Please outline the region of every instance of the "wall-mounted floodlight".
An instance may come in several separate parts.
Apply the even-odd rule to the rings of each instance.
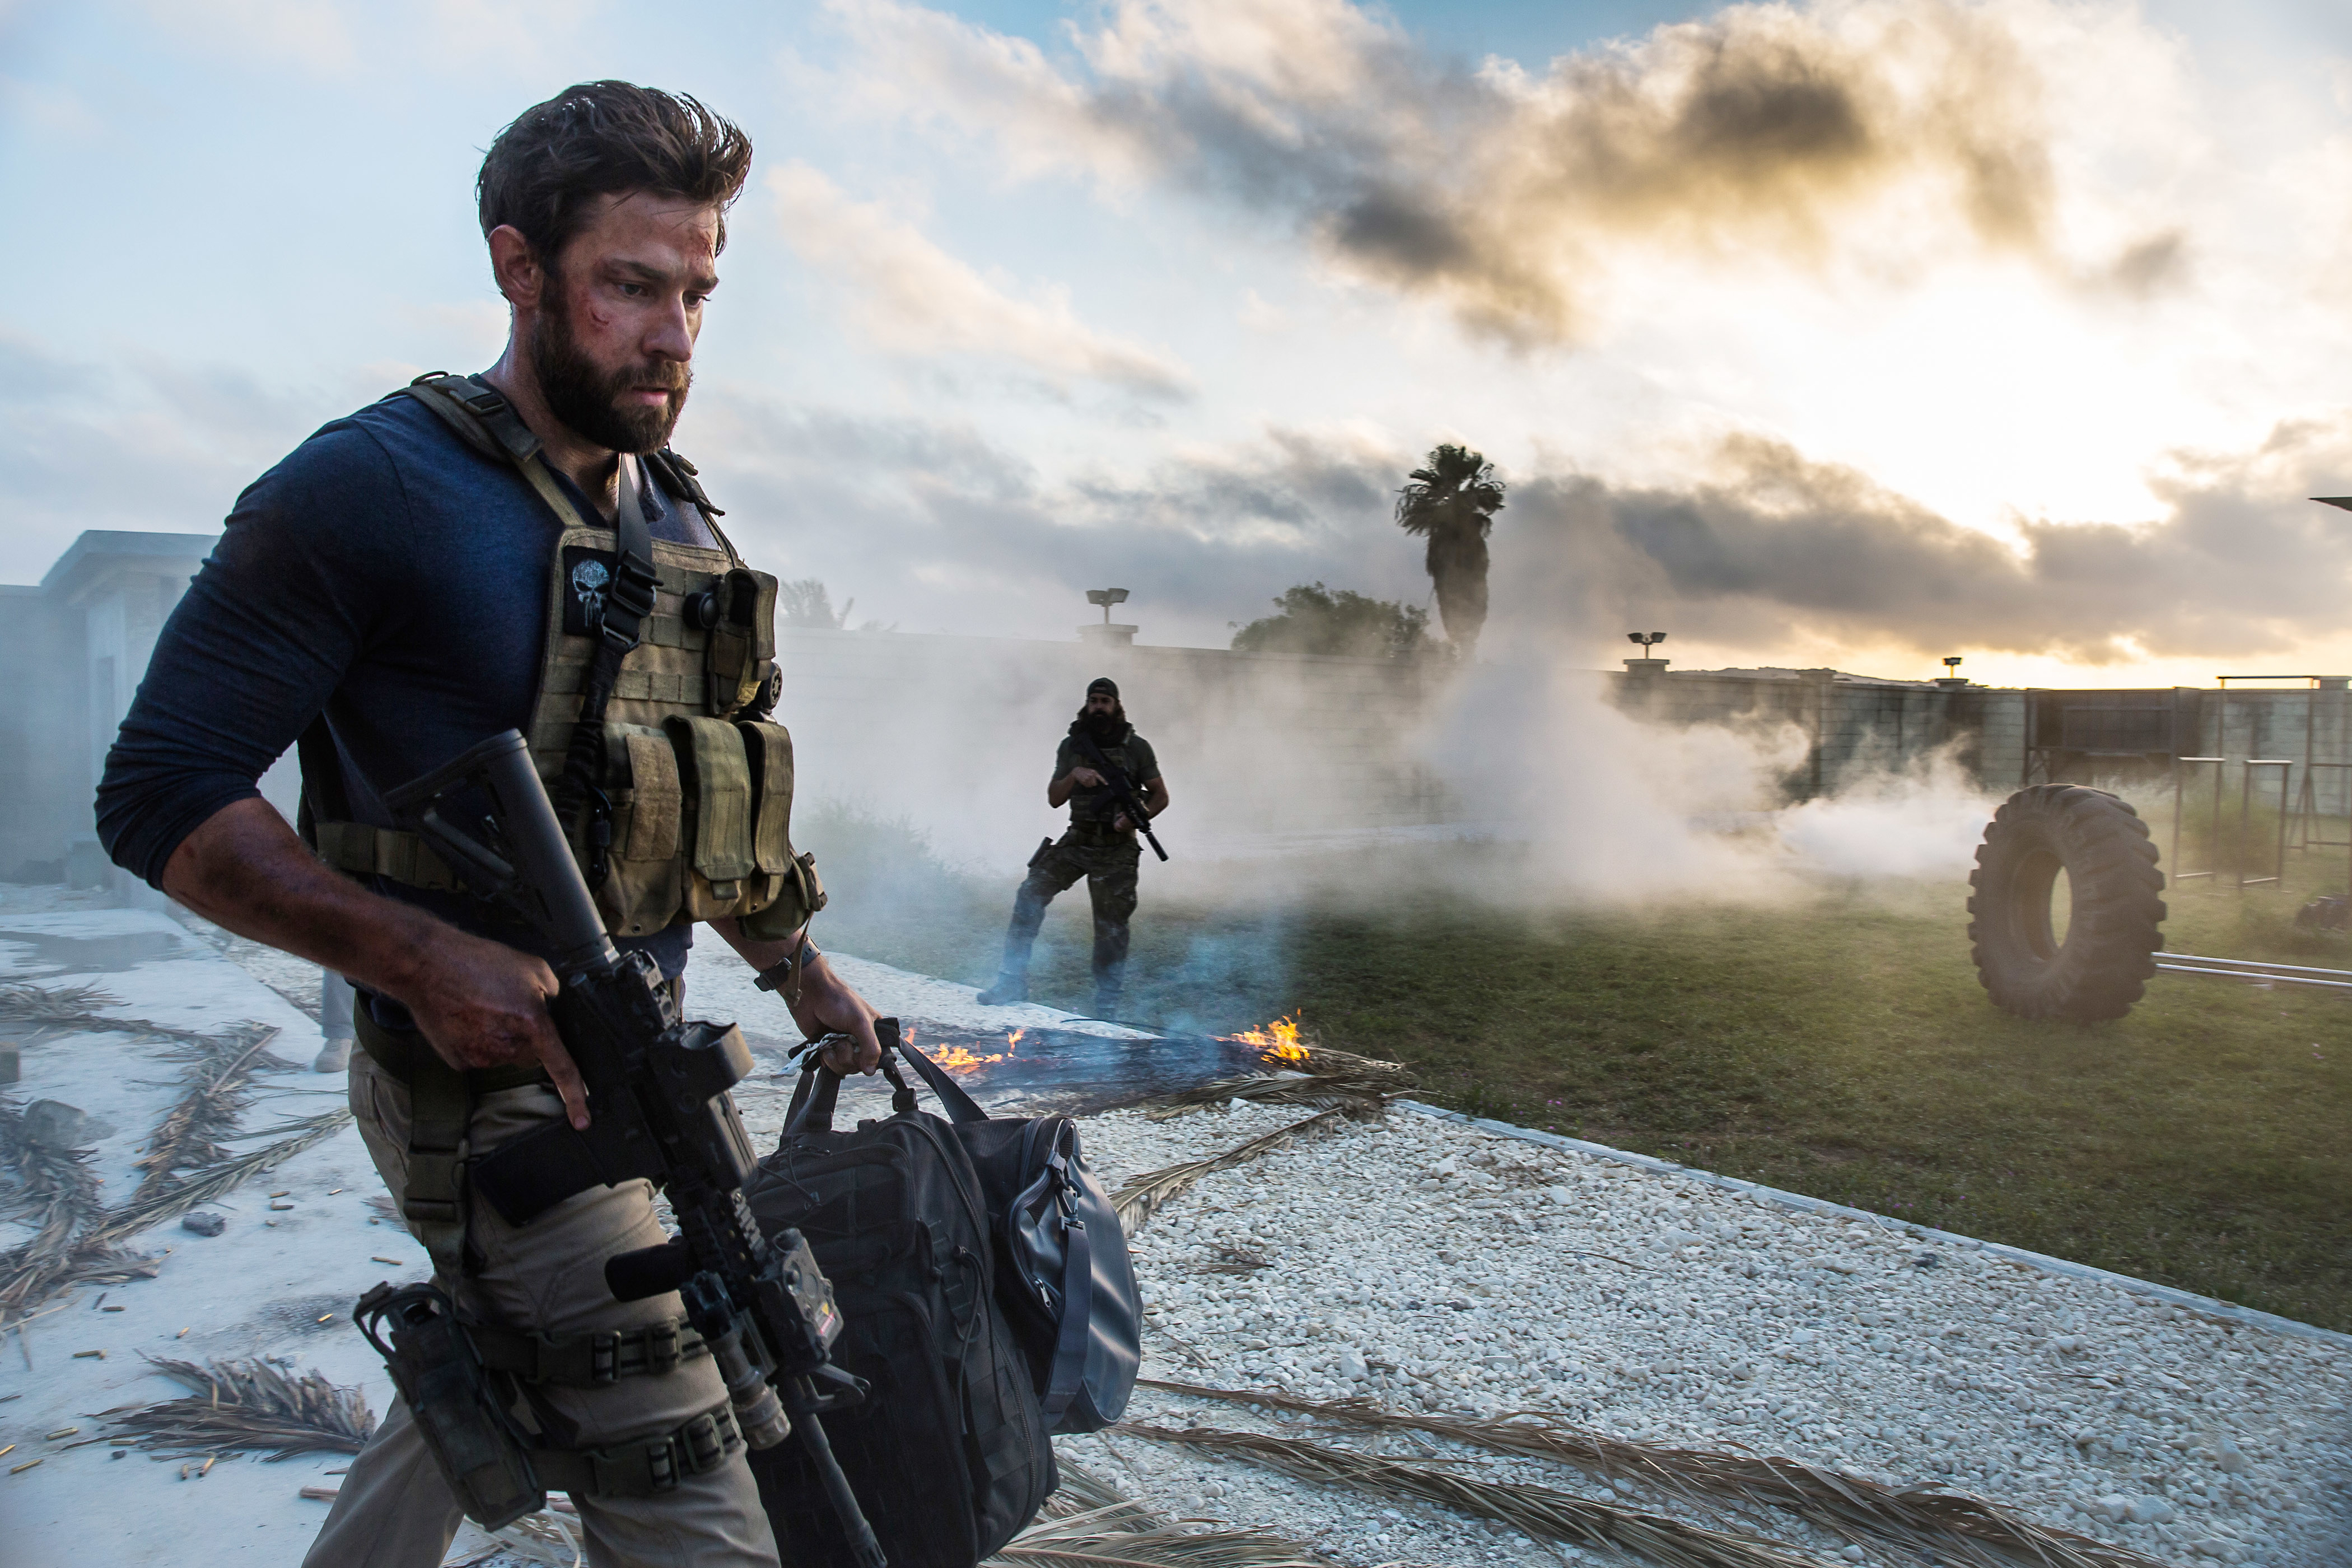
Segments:
[[[1123,588],[1108,588],[1086,591],[1086,596],[1089,603],[1103,609],[1104,623],[1109,625],[1111,607],[1125,601],[1129,598],[1129,590]]]
[[[1663,632],[1630,632],[1626,634],[1629,640],[1643,646],[1645,657],[1653,646],[1666,640],[1668,634]]]

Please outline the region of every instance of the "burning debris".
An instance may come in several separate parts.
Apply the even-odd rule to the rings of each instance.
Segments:
[[[1003,1051],[985,1055],[975,1053],[968,1045],[950,1044],[930,1055],[935,1064],[951,1072],[971,1073],[981,1068],[1009,1061],[1028,1030],[1016,1029],[1005,1035],[1005,1048]],[[916,1031],[911,1026],[906,1030],[905,1041],[911,1045],[915,1040]]]
[[[1322,1044],[1306,1035],[1293,1014],[1263,1027],[1219,1039],[1257,1051],[1260,1063],[1275,1071],[1218,1079],[1165,1095],[1160,1115],[1174,1115],[1231,1100],[1344,1110],[1351,1115],[1374,1114],[1391,1100],[1420,1086],[1418,1077],[1402,1064],[1369,1058]]]

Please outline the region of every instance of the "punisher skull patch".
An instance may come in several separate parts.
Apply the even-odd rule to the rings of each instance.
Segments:
[[[574,635],[594,635],[602,626],[606,598],[612,583],[612,565],[603,553],[585,547],[571,547],[564,550],[566,591],[563,607],[564,632]]]

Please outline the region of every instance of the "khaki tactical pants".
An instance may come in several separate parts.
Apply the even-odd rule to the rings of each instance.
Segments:
[[[485,1321],[564,1336],[677,1319],[683,1312],[676,1293],[625,1304],[613,1299],[603,1277],[604,1261],[615,1253],[664,1241],[647,1182],[637,1181],[580,1193],[520,1228],[507,1226],[487,1204],[473,1205],[471,1239],[484,1260],[480,1273],[463,1281],[435,1279],[464,1311]],[[462,1511],[398,1397],[352,1466],[304,1568],[438,1568],[462,1521]],[[575,1494],[593,1568],[778,1568],[777,1549],[753,1479],[739,1448],[726,1464],[654,1498],[602,1500]],[[579,1427],[574,1447],[593,1448],[672,1429],[726,1399],[725,1388],[709,1358],[695,1358],[665,1374],[630,1376],[591,1390],[540,1385],[543,1405]],[[375,1166],[395,1197],[404,1191],[410,1126],[408,1090],[364,1053],[354,1053],[350,1067],[350,1103]],[[539,1083],[482,1094],[468,1126],[477,1155],[563,1113],[552,1088]]]

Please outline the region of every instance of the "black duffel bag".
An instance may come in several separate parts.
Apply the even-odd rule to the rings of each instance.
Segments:
[[[831,1127],[839,1078],[803,1075],[784,1134],[744,1192],[755,1218],[770,1235],[795,1227],[806,1237],[834,1287],[845,1322],[832,1360],[870,1385],[863,1403],[823,1417],[832,1447],[893,1568],[972,1568],[1027,1524],[1059,1481],[1028,1355],[1003,1312],[988,1201],[964,1145],[943,1118],[918,1110],[914,1092],[886,1055],[885,1065],[896,1087],[893,1115],[840,1133]],[[799,1568],[849,1568],[856,1563],[816,1474],[792,1442],[748,1456],[783,1561]]]
[[[898,1051],[947,1108],[952,1131],[967,1149],[984,1192],[996,1247],[997,1297],[1027,1355],[1048,1429],[1055,1434],[1091,1433],[1117,1422],[1126,1406],[1139,1367],[1141,1303],[1124,1235],[1110,1199],[1084,1161],[1076,1123],[1066,1117],[992,1119],[948,1075],[918,1049],[901,1046]]]

